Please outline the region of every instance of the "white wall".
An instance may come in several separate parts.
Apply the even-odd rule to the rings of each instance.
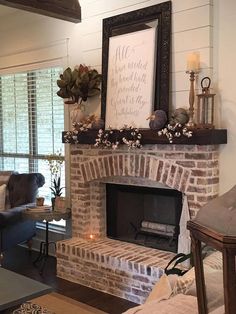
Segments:
[[[236,26],[236,0],[228,0],[224,1],[220,0],[214,0],[214,16],[215,20],[214,37],[214,75],[218,88],[217,92],[219,96],[218,99],[218,107],[221,117],[221,128],[227,128],[228,132],[228,145],[221,145],[220,166],[221,192],[224,192],[236,184],[236,168],[234,163],[236,159],[236,89],[235,82],[236,64],[235,60],[236,48],[235,32]]]
[[[189,52],[196,51],[200,52],[201,66],[201,71],[199,75],[198,84],[201,78],[207,75],[213,76],[213,60],[214,62],[214,86],[220,94],[216,120],[217,126],[226,127],[229,131],[229,144],[222,146],[221,151],[221,191],[225,191],[233,185],[235,181],[232,174],[234,153],[236,149],[233,139],[236,133],[236,127],[233,119],[236,113],[236,109],[233,105],[235,93],[233,83],[233,55],[235,47],[233,30],[236,22],[235,13],[236,4],[234,0],[172,0],[172,19],[171,96],[170,108],[183,107],[188,108],[189,81],[186,72],[186,57]],[[102,33],[102,19],[108,17],[159,3],[164,1],[155,0],[80,0],[82,11],[82,23],[75,24],[18,10],[6,17],[0,19],[1,37],[0,62],[0,68],[13,64],[23,63],[32,58],[32,62],[42,59],[62,57],[63,66],[73,66],[80,63],[85,63],[94,67],[101,71]],[[89,103],[89,111],[100,114],[100,100],[96,99]],[[70,57],[67,57],[67,48],[65,42],[65,38],[69,38],[68,52]],[[214,23],[214,39],[213,36],[213,19]],[[29,49],[29,53],[23,53]]]
[[[212,63],[211,65],[212,43],[212,21],[211,16],[212,8],[210,4],[211,0],[172,0],[172,36],[171,67],[172,65],[171,82],[170,109],[174,109],[177,107],[188,107],[189,80],[188,76],[185,72],[186,68],[186,58],[187,54],[193,51],[199,52],[201,57],[201,68],[203,69],[199,76],[199,80],[206,75],[211,75]],[[112,0],[108,1],[104,0],[81,0],[83,17],[82,30],[82,56],[85,63],[92,65],[99,69],[101,66],[102,42],[102,19],[115,15],[160,3],[165,1],[151,0]],[[97,108],[94,105],[94,110]]]

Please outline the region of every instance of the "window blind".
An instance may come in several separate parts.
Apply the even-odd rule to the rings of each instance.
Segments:
[[[49,188],[51,185],[51,174],[46,160],[49,154],[55,154],[59,151],[64,155],[63,147],[61,139],[61,133],[64,128],[64,105],[62,99],[58,97],[56,93],[58,89],[56,82],[60,74],[64,70],[60,67],[54,67],[25,72],[4,75],[0,76],[0,170],[14,170],[20,172],[41,172],[45,177],[46,183],[40,190],[40,195],[44,196],[49,204],[52,195]],[[62,186],[65,186],[65,178],[64,167],[62,167],[61,180],[62,178]]]

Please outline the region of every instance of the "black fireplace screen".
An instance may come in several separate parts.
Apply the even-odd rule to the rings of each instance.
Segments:
[[[107,226],[107,236],[111,238],[134,243],[146,246],[174,252],[177,252],[179,229],[179,224],[182,208],[182,193],[176,190],[161,188],[153,188],[136,186],[112,184],[106,184],[106,204]]]

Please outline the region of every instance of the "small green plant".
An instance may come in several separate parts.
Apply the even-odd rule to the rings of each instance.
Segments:
[[[57,84],[60,89],[57,93],[58,96],[64,99],[66,104],[82,103],[82,101],[87,101],[87,98],[94,96],[100,93],[101,74],[99,74],[96,70],[81,64],[73,70],[69,67],[60,75],[60,79],[57,80]]]
[[[52,187],[51,185],[50,189],[52,192],[53,197],[60,196],[62,195],[62,191],[64,188],[65,187],[61,187],[61,179],[59,176],[58,178],[54,178],[52,181]]]
[[[48,156],[46,161],[48,163],[51,175],[51,185],[50,189],[53,197],[60,196],[62,195],[62,192],[64,188],[65,187],[61,187],[61,168],[64,161],[64,159],[61,155],[61,152],[56,153],[58,154],[52,154]]]

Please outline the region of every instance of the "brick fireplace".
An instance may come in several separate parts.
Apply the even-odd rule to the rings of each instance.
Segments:
[[[155,144],[153,145],[144,145],[142,149],[129,152],[125,146],[115,151],[107,149],[100,150],[90,145],[71,145],[71,190],[72,212],[72,238],[57,243],[57,273],[59,277],[139,303],[143,303],[154,284],[163,273],[164,268],[174,253],[163,251],[106,238],[106,182],[152,187],[166,187],[177,190],[187,196],[190,216],[194,217],[199,208],[218,194],[219,176],[219,145],[193,145]]]

